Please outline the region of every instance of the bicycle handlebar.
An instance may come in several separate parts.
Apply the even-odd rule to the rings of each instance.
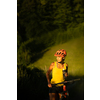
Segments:
[[[80,79],[81,78],[77,79],[66,81],[54,84],[51,85],[56,85],[61,84],[70,83],[75,81],[79,81]]]

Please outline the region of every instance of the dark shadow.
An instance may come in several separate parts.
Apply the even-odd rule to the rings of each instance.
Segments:
[[[66,79],[69,81],[70,80],[80,79],[81,80],[71,82],[67,84],[67,89],[69,93],[69,99],[72,100],[84,100],[84,76],[74,76],[68,75],[70,76]]]
[[[17,100],[43,100],[47,98],[48,98],[49,94],[48,96],[48,89],[47,85],[46,76],[44,72],[42,72],[44,71],[37,68],[35,68],[31,70],[27,68],[23,67],[17,74],[18,75],[17,80]]]

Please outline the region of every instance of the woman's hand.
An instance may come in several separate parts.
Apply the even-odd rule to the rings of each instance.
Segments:
[[[65,76],[66,78],[68,75],[66,71]]]
[[[52,87],[51,83],[48,83],[48,86],[49,88]]]

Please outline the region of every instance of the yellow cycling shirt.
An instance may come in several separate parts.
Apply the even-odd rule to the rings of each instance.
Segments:
[[[65,68],[61,69],[57,67],[57,62],[54,62],[55,66],[52,71],[52,75],[51,84],[54,84],[62,82],[65,80],[63,76],[63,70],[66,70],[66,63],[64,63],[64,67]],[[62,85],[64,84],[60,84],[58,85]]]

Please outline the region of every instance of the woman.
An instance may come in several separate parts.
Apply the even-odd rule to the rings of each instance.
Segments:
[[[61,98],[61,94],[59,93],[63,92],[63,88],[64,84],[60,84],[55,87],[52,87],[52,84],[61,83],[59,82],[64,82],[66,76],[67,78],[68,74],[68,64],[66,63],[64,63],[65,58],[66,54],[66,51],[63,49],[61,49],[57,51],[54,56],[58,57],[57,58],[57,61],[52,63],[51,64],[46,74],[48,84],[49,90],[49,94],[50,100],[56,100],[57,98],[57,93],[59,96],[59,98]],[[52,70],[52,77],[51,82],[49,76],[51,72]],[[65,72],[65,76],[64,78],[63,71],[63,70],[67,71]]]

